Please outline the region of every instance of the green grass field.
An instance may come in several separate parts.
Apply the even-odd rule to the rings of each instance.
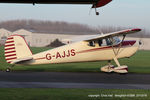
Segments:
[[[78,63],[74,63],[58,64],[54,64],[40,65],[24,66],[15,66],[13,69],[13,71],[53,71],[58,72],[56,71],[68,72],[66,71],[73,72],[100,72],[99,68],[107,64],[107,61],[102,61],[104,62],[90,62]],[[130,58],[126,58],[122,59],[119,60],[122,66],[123,65],[128,65],[129,67],[129,72],[132,73],[150,73],[150,60],[149,62],[150,56],[150,51],[138,51],[135,55]],[[4,57],[4,52],[3,47],[0,47],[0,65],[0,70],[4,70],[10,65],[6,63]],[[33,53],[37,53],[42,51],[50,49],[50,48],[45,47],[43,48],[34,48],[36,47],[32,48],[31,49]],[[113,62],[111,63],[115,65],[115,63]]]
[[[146,90],[122,89],[61,89],[49,88],[50,89],[43,88],[37,88],[39,89],[33,88],[0,88],[0,100],[132,100],[150,100],[150,90]],[[99,66],[103,66],[108,63],[106,61],[104,62],[90,62],[82,63],[54,64],[43,65],[27,66],[16,66],[12,69],[15,71],[52,71],[75,72],[100,72],[99,68],[101,67]],[[120,59],[120,62],[122,65],[125,64],[129,66],[129,72],[132,73],[150,73],[150,60],[149,62],[150,56],[150,51],[138,51],[134,56],[129,59],[125,58],[126,59]],[[10,65],[6,63],[4,58],[4,54],[3,47],[0,47],[0,70],[4,70]],[[31,48],[33,52],[34,53],[38,53],[38,52],[46,50],[51,48]],[[123,97],[118,97],[121,96]]]
[[[4,88],[0,88],[0,99],[3,100],[132,100],[150,100],[150,90],[140,90],[124,89],[126,90],[118,89],[47,89],[45,88],[46,89],[39,88],[41,89],[25,88],[27,89],[21,88],[10,88],[12,89]]]

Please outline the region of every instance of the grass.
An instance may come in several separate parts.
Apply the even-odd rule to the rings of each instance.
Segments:
[[[136,100],[150,100],[150,90],[126,89],[72,89],[44,88],[0,88],[0,99],[3,100],[131,100],[129,99]],[[100,66],[104,66],[107,62],[105,61],[103,62],[90,62],[82,63],[54,64],[43,65],[27,66],[15,66],[12,70],[19,71],[55,71],[74,72],[100,72],[99,70]],[[129,72],[132,73],[150,73],[150,60],[149,62],[150,56],[150,51],[138,51],[134,56],[129,59],[125,58],[126,59],[120,59],[120,62],[123,66],[123,64],[127,64],[129,67]],[[4,54],[3,47],[0,47],[0,70],[4,70],[10,65],[6,63],[4,58]],[[50,48],[31,48],[33,52],[33,53],[37,53],[41,51],[43,51],[48,49]],[[116,97],[116,95],[123,96],[128,95],[129,96],[127,97]],[[112,95],[114,97],[101,97],[104,96],[109,96],[107,95],[111,96]],[[144,97],[137,97],[138,93],[140,96],[144,95],[142,96]],[[129,97],[130,94],[131,95],[131,94],[135,97]],[[115,63],[113,62],[112,62],[113,64]]]
[[[54,88],[50,89],[42,88],[38,89],[30,88],[10,88],[12,89],[6,88],[0,88],[0,94],[1,100],[132,100],[150,100],[150,90],[143,90],[125,89],[126,90],[118,89],[52,89]],[[122,96],[122,97],[117,97],[117,95],[120,96]],[[111,97],[106,97],[109,95]],[[124,96],[128,96],[127,97],[123,97],[124,94]],[[141,97],[136,97],[139,95]]]
[[[106,65],[108,63],[105,61],[101,62],[90,62],[78,63],[74,63],[58,64],[54,64],[40,65],[24,66],[16,66],[12,69],[15,71],[50,71],[61,72],[59,71],[66,72],[96,72],[100,72],[99,68],[102,66]],[[132,73],[150,73],[150,60],[149,62],[150,56],[150,51],[138,51],[134,56],[129,59],[127,58],[121,59],[119,60],[122,66],[123,65],[128,65],[129,67],[129,72]],[[4,52],[3,47],[0,47],[0,65],[0,70],[4,70],[10,65],[6,63],[4,57]],[[50,49],[51,48],[46,47],[42,48],[32,47],[31,50],[34,52],[32,53],[37,53],[42,51]],[[111,63],[115,65],[115,63],[113,62]]]

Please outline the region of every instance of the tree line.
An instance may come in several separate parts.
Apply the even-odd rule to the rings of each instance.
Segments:
[[[131,28],[133,27],[122,27],[106,26],[102,26],[94,27],[87,25],[76,23],[72,23],[60,21],[51,21],[35,20],[8,20],[10,21],[6,21],[0,22],[0,28],[4,28],[8,30],[13,32],[14,31],[18,30],[19,29],[23,29],[33,32],[40,33],[44,33],[59,34],[82,35],[97,34],[113,32],[118,31],[125,29]],[[144,29],[142,31],[136,34],[132,34],[128,36],[137,37],[150,37],[150,32]]]

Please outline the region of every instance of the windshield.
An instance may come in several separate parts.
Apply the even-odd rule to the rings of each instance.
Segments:
[[[116,45],[120,43],[122,41],[116,36],[111,38],[106,38],[105,40],[107,45]]]
[[[90,41],[88,42],[88,46],[92,46],[95,47],[95,43],[98,43],[99,46],[110,46],[119,44],[121,41],[116,35],[115,37],[109,38],[100,39],[95,42],[96,41]]]
[[[113,44],[114,45],[118,44],[122,41],[116,36],[112,38],[114,39],[112,40]]]

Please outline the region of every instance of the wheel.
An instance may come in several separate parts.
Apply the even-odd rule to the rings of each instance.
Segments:
[[[10,72],[10,70],[12,69],[8,68],[7,67],[6,72]]]
[[[107,65],[102,67],[99,69],[103,72],[107,72],[108,73],[113,72],[114,68],[114,65]]]
[[[122,74],[128,73],[128,66],[124,65],[117,67],[114,68],[114,72]]]
[[[99,12],[96,12],[96,15],[99,15]]]

